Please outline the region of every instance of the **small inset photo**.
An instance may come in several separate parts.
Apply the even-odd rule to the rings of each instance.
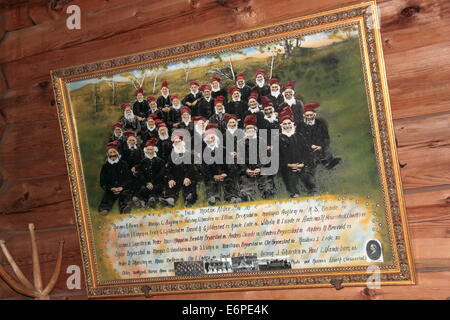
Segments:
[[[174,262],[175,275],[177,276],[181,276],[194,275],[204,274],[204,268],[203,261],[177,261],[179,262]]]
[[[257,258],[256,254],[255,256],[243,256],[235,257],[231,258],[232,262],[232,266],[233,272],[257,271],[259,270]]]
[[[365,250],[367,261],[372,262],[383,262],[382,246],[380,242],[381,241],[379,241],[375,239],[371,239],[366,242],[365,246]]]
[[[269,270],[279,270],[292,269],[292,265],[291,260],[289,256],[279,256],[275,257],[269,257],[259,258],[257,259],[258,265],[260,271]]]
[[[207,259],[203,261],[204,271],[207,274],[225,273],[229,273],[233,272],[231,259],[229,258],[222,258],[218,259]]]

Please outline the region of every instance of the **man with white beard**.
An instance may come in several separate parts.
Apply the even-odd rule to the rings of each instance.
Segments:
[[[111,210],[116,200],[119,202],[119,210],[120,214],[131,213],[131,208],[129,186],[131,179],[131,172],[126,162],[121,159],[118,148],[118,141],[108,143],[107,148],[107,160],[105,164],[103,164],[100,174],[100,185],[104,191],[98,210],[100,215],[107,215]]]
[[[264,117],[264,115],[261,111],[260,107],[258,94],[256,91],[252,91],[252,92],[249,97],[248,102],[248,108],[244,113],[242,118],[240,119],[244,119],[248,116],[251,115],[255,115],[257,119],[257,126],[260,126]],[[240,122],[243,123],[243,121]]]
[[[136,116],[134,114],[131,105],[127,103],[122,103],[121,107],[124,112],[122,117],[121,117],[119,121],[123,123],[123,125],[122,130],[126,131],[129,130],[134,131],[138,135],[141,129],[141,127],[140,122]]]
[[[168,117],[165,122],[170,130],[177,129],[181,121],[181,111],[182,105],[180,100],[177,95],[172,95],[172,105],[169,110]]]
[[[123,124],[122,122],[117,122],[111,127],[113,128],[113,132],[108,142],[118,141],[119,145],[119,149],[121,148],[122,144],[126,142],[126,139],[124,135],[123,136],[123,132],[122,128]]]
[[[334,157],[330,149],[330,139],[328,131],[328,126],[324,119],[317,118],[316,108],[321,105],[318,103],[307,103],[304,108],[303,121],[299,124],[298,131],[308,143],[310,154],[311,152],[317,164],[322,164],[326,169],[330,170],[340,163],[341,159],[340,157]]]
[[[225,180],[228,176],[227,171],[227,167],[224,161],[224,151],[222,145],[220,145],[218,125],[210,123],[204,135],[205,148],[203,152],[202,177],[204,178],[206,197],[209,206],[215,205],[221,201],[221,190],[225,184]]]
[[[315,166],[307,145],[306,141],[296,130],[293,116],[288,108],[284,112],[280,113],[281,130],[280,139],[280,171],[282,179],[291,198],[296,198],[300,196],[298,185],[300,180],[302,182],[307,190],[311,194],[317,194],[317,188],[315,180]]]
[[[171,105],[172,104],[171,99],[169,87],[169,84],[167,80],[164,80],[161,85],[161,95],[158,97],[157,102],[157,106],[159,110],[165,111],[162,109],[166,109],[168,113],[168,109]]]
[[[176,136],[172,138],[173,146],[172,154],[169,158],[167,165],[167,181],[165,188],[165,193],[163,201],[166,206],[174,207],[180,191],[183,190],[183,195],[184,203],[186,207],[192,206],[196,202],[197,198],[196,183],[194,166],[192,164],[192,154],[190,150],[187,150],[182,136]],[[185,163],[188,158],[190,163]]]
[[[241,174],[242,168],[241,164],[238,163],[238,143],[243,137],[243,130],[238,128],[238,120],[236,115],[232,114],[225,114],[224,118],[227,126],[227,129],[223,138],[224,152],[228,175],[225,181],[225,191],[226,189],[225,198],[227,202],[241,202],[239,180]]]
[[[259,97],[270,95],[270,86],[266,83],[265,78],[267,71],[263,69],[259,69],[256,71],[255,78],[255,85],[252,89],[252,91],[256,91],[257,92]],[[258,100],[259,103],[261,103],[261,100]]]
[[[211,90],[212,98],[215,99],[220,96],[224,97],[224,101],[227,101],[227,91],[223,88],[221,88],[221,78],[219,77],[213,77],[211,80]]]
[[[215,108],[215,113],[209,118],[209,122],[210,124],[214,123],[218,125],[218,129],[219,129],[221,133],[224,133],[226,129],[226,124],[224,120],[225,111],[224,104],[224,97],[220,96],[218,96],[215,100],[215,105],[214,110]]]
[[[158,136],[158,144],[157,142],[158,156],[161,158],[167,163],[169,160],[171,154],[172,148],[172,144],[169,138],[169,135],[167,125],[159,120],[157,120]]]
[[[150,95],[147,99],[150,108],[148,114],[150,116],[156,113],[157,119],[163,119],[163,116],[162,111],[158,108],[157,103],[155,97],[151,96]]]
[[[206,129],[207,123],[208,125],[208,120],[205,118],[201,116],[195,116],[197,117],[193,117],[194,125],[194,132],[192,138],[193,138],[191,143],[192,147],[194,150],[196,143],[198,146],[196,151],[200,152],[203,150],[204,146],[203,135]]]
[[[133,105],[133,113],[135,114],[139,121],[143,121],[147,118],[150,107],[149,106],[148,101],[144,100],[144,89],[143,87],[139,87],[136,93],[136,100]]]
[[[262,168],[266,166],[262,164],[260,154],[263,152],[267,152],[267,150],[263,151],[259,149],[262,147],[268,148],[265,142],[260,143],[261,138],[257,135],[257,116],[253,114],[247,116],[244,120],[245,133],[243,138],[245,159],[245,164],[242,166],[243,172],[240,183],[241,198],[245,201],[252,201],[256,200],[256,195],[259,189],[261,196],[266,199],[272,197],[275,192],[275,188],[273,179],[273,175],[262,175]],[[239,154],[240,150],[238,150],[238,156]]]
[[[241,100],[245,103],[247,103],[249,97],[251,92],[251,87],[247,85],[246,86],[245,78],[245,74],[243,73],[239,73],[236,77],[236,87],[240,90],[241,94]]]
[[[184,105],[189,106],[192,110],[199,102],[202,96],[202,94],[199,89],[200,84],[196,81],[193,81],[189,83],[190,89],[190,93],[185,96],[182,101],[182,105]]]
[[[270,95],[266,95],[272,102],[273,106],[275,110],[278,110],[279,105],[283,103],[284,101],[284,97],[281,93],[280,88],[281,90],[280,84],[280,80],[275,78],[273,78],[269,80],[270,89],[271,87]]]
[[[242,96],[240,89],[234,86],[229,89],[229,94],[231,95],[231,99],[226,105],[225,109],[226,113],[230,114],[234,114],[238,116],[240,118],[238,119],[243,119],[243,116],[248,107],[247,100],[245,102],[241,100]],[[247,98],[248,100],[248,95]]]
[[[274,113],[274,109],[272,100],[268,96],[264,96],[263,98],[262,96],[262,101],[264,116],[263,120],[261,122],[260,129],[265,129],[267,133],[267,140],[268,146],[272,146],[271,139],[271,130],[274,130],[279,131],[280,127],[276,114]]]
[[[158,130],[156,125],[157,115],[158,114],[151,114],[147,119],[147,121],[145,125],[141,130],[141,134],[142,146],[144,147],[146,142],[152,138],[157,138],[158,136]]]
[[[139,182],[135,176],[136,166],[142,161],[143,157],[143,152],[137,139],[136,134],[132,131],[125,131],[124,134],[127,138],[127,142],[123,145],[121,150],[122,160],[126,162],[132,173],[133,173],[130,185],[130,193],[132,194],[139,189]]]
[[[194,124],[191,118],[191,111],[189,107],[183,107],[181,110],[181,119],[180,123],[178,127],[179,129],[183,129],[188,131],[191,137],[192,137],[194,129]]]
[[[192,116],[202,116],[206,118],[207,120],[213,114],[214,110],[214,100],[212,97],[211,93],[211,89],[212,89],[210,85],[205,84],[201,86],[200,85],[200,90],[202,93],[202,97],[197,105],[192,108]]]
[[[140,189],[136,195],[136,197],[133,197],[133,202],[139,207],[143,208],[147,206],[151,208],[155,208],[159,197],[162,196],[165,183],[165,164],[164,160],[157,156],[158,149],[156,145],[158,140],[157,138],[153,137],[146,142],[144,150],[145,157],[139,164],[136,169],[136,175],[140,182]]]
[[[295,85],[295,81],[288,81],[283,87],[282,94],[284,98],[284,102],[279,105],[277,112],[281,112],[287,105],[293,114],[295,123],[299,123],[299,122],[303,121],[303,112],[304,104],[302,100],[295,98],[295,93],[294,89]]]

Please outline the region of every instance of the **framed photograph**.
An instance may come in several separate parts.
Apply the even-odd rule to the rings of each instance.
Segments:
[[[233,290],[415,284],[415,272],[410,250],[406,217],[380,39],[376,2],[361,4],[203,40],[54,71],[52,76],[72,193],[88,294],[92,297],[131,296]]]

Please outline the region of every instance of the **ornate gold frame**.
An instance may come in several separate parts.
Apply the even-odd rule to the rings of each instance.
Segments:
[[[337,283],[343,286],[365,286],[370,274],[361,268],[352,267],[342,268],[298,269],[265,273],[252,272],[240,276],[220,275],[196,277],[179,277],[173,280],[157,279],[143,283],[138,280],[112,281],[102,284],[97,281],[93,248],[93,238],[87,202],[73,112],[70,107],[66,83],[138,68],[146,68],[154,65],[180,60],[187,56],[191,57],[200,56],[206,53],[219,53],[248,46],[253,43],[263,43],[290,38],[294,35],[306,35],[349,25],[358,26],[365,73],[366,88],[369,98],[369,109],[371,117],[372,130],[384,195],[390,235],[393,248],[394,264],[381,270],[380,279],[382,285],[398,285],[415,284],[415,273],[408,235],[407,222],[390,108],[379,27],[376,2],[372,1],[348,7],[263,26],[239,32],[165,48],[91,63],[51,72],[56,100],[72,193],[88,294],[89,297],[133,296],[152,294],[205,292],[231,290],[249,290],[314,287],[330,287]]]

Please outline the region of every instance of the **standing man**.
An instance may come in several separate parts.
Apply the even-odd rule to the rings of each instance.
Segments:
[[[251,92],[252,91],[250,86],[246,85],[245,78],[245,74],[243,73],[239,73],[236,77],[236,85],[239,90],[240,90],[241,94],[241,100],[245,103],[247,103],[249,97]]]
[[[166,164],[169,160],[171,154],[172,148],[172,144],[169,136],[168,129],[166,124],[162,122],[157,123],[158,131],[158,143],[157,141],[158,156],[163,159]]]
[[[141,131],[141,135],[142,145],[145,147],[146,142],[152,138],[157,138],[158,136],[158,130],[156,125],[157,115],[158,114],[151,114],[147,119],[147,121],[145,125],[145,127],[143,127]]]
[[[247,101],[248,99],[248,95],[246,102],[242,101],[242,94],[240,89],[234,86],[229,89],[229,93],[231,96],[231,100],[227,103],[225,109],[227,114],[228,113],[237,115],[243,122],[243,116],[248,107]]]
[[[138,120],[142,122],[143,121],[147,118],[150,107],[149,106],[148,101],[144,100],[144,96],[143,95],[144,91],[144,87],[139,87],[136,93],[136,100],[133,105],[133,113],[137,116]]]
[[[262,122],[264,116],[262,112],[261,113],[260,105],[258,101],[258,93],[254,90],[249,97],[248,102],[248,109],[244,112],[242,120],[243,119],[250,115],[255,115],[257,119],[257,126],[260,126]]]
[[[224,118],[225,113],[224,102],[224,97],[220,96],[218,96],[215,100],[215,112],[209,119],[209,123],[214,123],[218,125],[218,129],[219,129],[221,133],[224,133],[226,129],[226,124]]]
[[[193,110],[192,114],[194,117],[197,116],[202,116],[206,118],[207,119],[209,119],[214,112],[214,99],[212,98],[211,91],[211,86],[206,84],[205,84],[200,87],[200,91],[202,92],[202,97],[199,102],[192,111]]]
[[[337,157],[334,157],[330,149],[330,140],[327,123],[323,119],[317,118],[317,114],[316,109],[321,105],[318,103],[309,103],[305,105],[303,117],[304,121],[299,124],[298,131],[305,139],[309,147],[309,151],[311,152],[316,163],[322,164],[326,169],[330,170],[340,163],[341,158]]]
[[[164,80],[161,85],[161,94],[158,98],[157,101],[157,108],[161,110],[165,108],[169,108],[171,105],[172,104],[170,94],[169,88],[169,84],[167,80]]]
[[[296,81],[289,81],[283,86],[283,90],[282,94],[284,98],[284,102],[278,106],[277,112],[281,112],[283,108],[287,106],[290,108],[294,116],[294,120],[297,124],[303,121],[303,114],[304,104],[302,100],[295,98],[295,93],[294,89]]]
[[[211,80],[211,86],[212,94],[212,98],[215,99],[220,96],[224,97],[224,101],[227,101],[227,91],[223,88],[221,88],[221,78],[219,77],[213,77]]]
[[[148,114],[149,116],[156,113],[157,119],[163,119],[163,115],[161,110],[158,108],[157,103],[155,97],[151,96],[150,95],[147,99],[150,108]]]
[[[280,142],[280,172],[284,183],[291,198],[296,198],[300,196],[298,185],[299,181],[303,183],[309,194],[317,194],[318,191],[315,179],[315,167],[314,162],[308,149],[307,143],[303,136],[296,132],[296,128],[292,114],[291,115],[287,109],[285,113],[280,114],[281,129]]]
[[[133,199],[133,202],[142,208],[146,206],[155,209],[158,199],[162,196],[165,183],[165,163],[161,158],[157,156],[158,149],[156,145],[157,143],[157,138],[153,137],[146,142],[144,150],[145,157],[137,167],[136,175],[139,180],[141,188]]]
[[[193,81],[189,83],[190,89],[190,93],[186,95],[182,101],[182,105],[188,106],[192,109],[194,109],[199,102],[202,96],[202,94],[199,90],[199,84],[197,81]]]
[[[167,118],[165,122],[171,131],[172,130],[178,128],[179,125],[181,121],[181,111],[182,105],[180,100],[177,95],[172,95],[172,105],[167,116]]]
[[[275,130],[279,131],[280,130],[280,126],[276,115],[274,112],[273,102],[272,101],[268,96],[263,96],[262,99],[264,117],[261,121],[260,129],[265,129],[267,133],[267,140],[268,146],[272,146],[271,139],[271,130]]]
[[[256,91],[257,92],[259,97],[270,95],[270,90],[271,92],[270,86],[266,83],[265,78],[267,71],[263,69],[259,69],[256,71],[255,78],[255,85],[252,89],[252,91]],[[262,100],[258,100],[259,104]]]
[[[269,80],[270,89],[271,87],[270,95],[266,96],[272,101],[273,106],[275,110],[278,110],[279,105],[283,103],[284,102],[284,98],[281,92],[280,82],[279,79],[273,78]]]
[[[228,175],[225,180],[225,184],[224,188],[225,192],[225,201],[233,203],[237,203],[243,201],[240,197],[241,192],[239,182],[242,171],[242,166],[238,160],[238,143],[243,137],[243,130],[238,128],[238,119],[236,115],[232,114],[225,114],[225,120],[227,127],[223,140],[224,150],[224,157],[227,168]]]
[[[101,215],[107,215],[111,210],[116,200],[119,202],[119,211],[122,215],[131,212],[129,185],[131,181],[131,172],[126,162],[120,159],[120,156],[118,148],[118,141],[108,143],[107,148],[107,161],[102,167],[100,174],[100,185],[104,191],[98,210]]]

